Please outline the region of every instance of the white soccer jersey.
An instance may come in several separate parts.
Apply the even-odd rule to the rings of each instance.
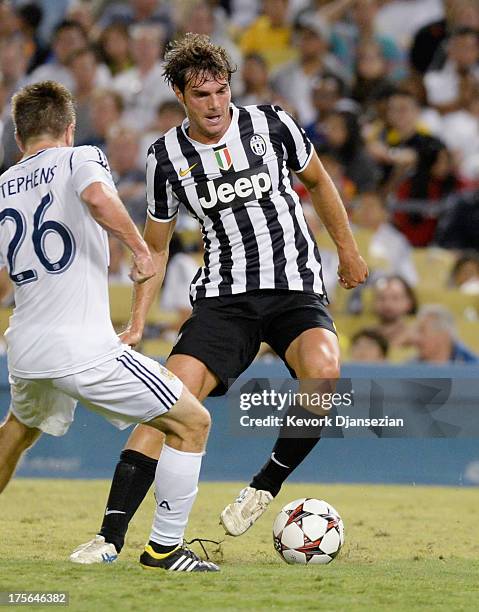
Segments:
[[[5,261],[15,288],[15,309],[6,333],[9,369],[13,375],[23,378],[56,378],[83,371],[120,354],[121,344],[110,321],[107,272],[108,264],[108,241],[106,232],[96,223],[80,195],[87,186],[98,181],[114,187],[106,158],[98,148],[89,145],[75,148],[65,147],[45,149],[9,168],[0,178],[0,257]]]

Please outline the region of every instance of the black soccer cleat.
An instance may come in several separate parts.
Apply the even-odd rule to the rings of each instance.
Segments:
[[[151,546],[147,544],[144,551],[140,557],[140,563],[143,568],[148,569],[156,569],[158,568],[170,571],[199,572],[214,572],[219,571],[219,567],[212,562],[203,560],[192,551],[184,545],[180,545],[170,553],[162,554],[155,552]]]

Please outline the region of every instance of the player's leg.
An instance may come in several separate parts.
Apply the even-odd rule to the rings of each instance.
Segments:
[[[12,476],[20,458],[25,451],[32,446],[42,433],[39,429],[29,427],[20,422],[12,412],[9,412],[5,420],[0,426],[0,493],[2,492],[10,480]]]
[[[231,298],[231,308],[227,298],[210,298],[201,300],[195,305],[194,314],[182,327],[179,338],[166,365],[181,379],[195,396],[202,399],[218,388],[220,393],[225,391],[229,379],[235,377],[245,369],[254,358],[260,343],[258,317],[248,309],[248,303],[236,296]],[[70,557],[72,561],[87,563],[102,562],[101,546],[112,546],[105,541],[114,542],[118,549],[122,547],[129,522],[152,482],[161,439],[157,432],[150,433],[146,427],[137,427],[130,438],[117,469],[111,489],[106,513],[100,535],[95,538],[101,538],[102,544],[92,540],[78,547]],[[118,511],[110,513],[110,507]]]
[[[217,571],[217,566],[198,557],[183,544],[183,537],[190,512],[197,494],[200,469],[210,425],[210,417],[208,412],[184,386],[181,397],[168,412],[147,423],[165,434],[165,442],[157,464],[155,479],[155,488],[156,508],[150,538],[140,559],[143,567],[182,571]]]
[[[283,359],[294,377],[300,378],[300,391],[303,393],[332,391],[336,380],[339,376],[339,347],[332,320],[318,296],[293,293],[288,296],[284,296],[277,310],[275,303],[265,304],[265,310],[270,310],[271,325],[266,331],[265,339]],[[232,535],[241,535],[264,513],[271,500],[277,495],[284,481],[315,447],[320,438],[320,429],[314,430],[307,428],[303,431],[297,430],[293,431],[285,425],[281,429],[269,459],[254,477],[249,486],[242,490],[238,498],[224,509],[220,518],[226,532]],[[295,404],[290,407],[285,416],[311,416],[303,406]]]
[[[132,432],[122,452],[113,477],[101,527],[98,533],[100,540],[96,538],[79,546],[72,554],[71,559],[76,562],[89,563],[102,562],[104,553],[111,555],[111,547],[107,544],[113,544],[118,554],[122,549],[129,523],[136,512],[154,481],[157,464],[163,445],[165,437],[163,432],[147,425],[139,424]],[[218,385],[218,378],[199,360],[189,355],[175,354],[168,359],[165,367],[178,376],[194,396],[201,401]]]
[[[272,499],[278,494],[283,483],[309,454],[319,441],[321,430],[306,427],[304,432],[292,430],[285,424],[281,429],[269,459],[253,478],[249,486],[242,490],[236,501],[226,507],[221,514],[221,522],[227,533],[236,536],[241,535],[264,513]],[[331,392],[334,387],[334,381],[339,375],[339,347],[336,335],[331,331],[323,329],[311,329],[304,332],[292,342],[286,353],[286,360],[301,381],[299,391],[304,394],[313,392],[318,393]],[[298,418],[312,416],[306,408],[295,403],[288,410],[285,417],[292,416]]]
[[[21,379],[10,375],[10,389],[11,399],[10,410],[5,421],[0,427],[0,492],[7,485],[22,454],[26,450],[38,439],[42,432],[56,436],[65,435],[74,417],[76,401],[55,389],[49,380],[38,379],[33,380]]]
[[[247,309],[248,305],[236,296],[231,299],[232,309],[227,298],[210,298],[201,300],[194,306],[194,315],[181,328],[179,338],[165,366],[176,374],[196,397],[202,400],[217,388],[220,392],[225,392],[228,380],[235,377],[245,370],[256,354],[260,343],[258,328],[251,334],[251,326],[257,322],[257,317]],[[138,426],[130,437],[116,469],[100,533],[96,538],[78,547],[69,558],[73,561],[84,563],[102,562],[102,549],[114,545],[117,551],[121,550],[129,523],[153,481],[156,464],[163,440],[162,434],[144,426]]]
[[[285,356],[288,364],[300,381],[299,392],[304,395],[315,393],[319,394],[334,391],[334,386],[340,372],[340,362],[339,345],[337,337],[334,333],[326,329],[315,328],[305,331],[290,344]],[[305,427],[303,431],[290,428],[286,424],[280,431],[279,436],[272,450],[271,457],[253,479],[250,486],[256,489],[269,491],[273,497],[277,495],[284,481],[300,464],[309,454],[319,441],[321,429]],[[307,406],[294,404],[288,408],[287,416],[294,416],[298,418],[312,416]],[[327,413],[314,409],[317,414],[323,415]]]
[[[102,415],[122,429],[134,422],[141,422],[162,432],[165,436],[165,443],[157,464],[155,476],[157,507],[151,538],[142,557],[143,565],[182,571],[216,571],[216,566],[204,562],[180,544],[187,521],[196,493],[201,461],[210,425],[209,413],[187,389],[178,378],[155,361],[126,348],[118,357],[80,373],[55,380],[56,387],[80,401],[84,406]],[[113,562],[118,556],[112,544],[106,544],[102,538],[97,537],[76,558],[72,555],[71,559],[79,563],[90,563],[99,561],[85,558],[83,553],[98,554],[101,548],[100,561]],[[185,557],[179,565],[173,567],[176,557]]]

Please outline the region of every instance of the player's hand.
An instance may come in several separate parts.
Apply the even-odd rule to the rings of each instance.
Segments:
[[[119,334],[120,341],[124,344],[128,345],[133,348],[134,348],[138,345],[142,338],[142,333],[138,331],[132,330],[129,326],[126,330]]]
[[[340,255],[338,270],[338,277],[340,285],[346,289],[352,289],[365,282],[369,274],[368,267],[363,258],[362,258],[357,252],[353,254]]]
[[[152,258],[149,253],[142,255],[138,255],[134,257],[134,262],[129,275],[130,278],[133,282],[141,284],[154,276],[156,272],[155,266]]]

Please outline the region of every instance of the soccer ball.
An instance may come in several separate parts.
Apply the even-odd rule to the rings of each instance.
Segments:
[[[308,498],[302,498],[295,500],[283,507],[273,523],[273,540],[275,549],[284,561],[290,564],[327,564],[335,558],[344,543],[344,527],[342,519],[336,510],[324,500]]]

